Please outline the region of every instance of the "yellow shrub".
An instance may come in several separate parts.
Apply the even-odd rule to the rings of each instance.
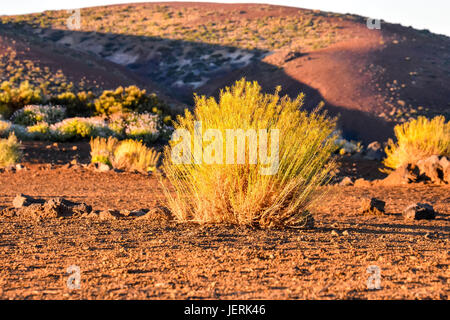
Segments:
[[[157,166],[160,157],[160,153],[151,148],[147,148],[142,142],[133,140],[118,141],[116,138],[111,137],[107,139],[101,138],[91,139],[90,145],[91,147],[91,162],[94,163],[98,162],[107,164],[115,168],[124,170],[144,172],[147,173],[155,170]]]
[[[91,148],[91,163],[102,163],[112,165],[111,160],[114,154],[114,151],[119,143],[119,142],[116,138],[110,137],[107,139],[98,137],[90,140],[90,144]]]
[[[260,162],[251,164],[250,154],[246,153],[246,161],[242,164],[226,164],[217,162],[210,164],[203,162],[195,164],[194,154],[189,154],[192,164],[178,164],[173,161],[172,154],[175,149],[176,142],[172,141],[165,151],[164,169],[174,193],[166,192],[169,208],[180,221],[213,222],[223,222],[268,227],[277,227],[284,226],[299,227],[306,223],[310,206],[320,193],[318,187],[329,179],[331,170],[335,169],[335,162],[330,160],[335,148],[333,132],[335,127],[335,120],[318,113],[318,109],[309,114],[299,109],[303,103],[303,94],[294,100],[279,96],[279,90],[273,95],[261,93],[261,88],[256,82],[252,83],[241,79],[233,87],[222,90],[218,104],[214,98],[196,97],[194,114],[187,111],[184,117],[179,116],[175,122],[175,129],[185,129],[194,137],[194,121],[201,121],[203,129],[218,129],[225,138],[227,129],[258,130],[279,130],[279,164],[277,172],[271,175],[263,175],[260,170],[267,167]],[[238,156],[237,147],[233,142],[234,156]],[[206,152],[209,146],[202,146],[202,152]]]
[[[450,157],[450,122],[445,122],[444,116],[438,116],[430,120],[422,116],[403,124],[397,125],[394,129],[397,142],[395,143],[390,139],[385,150],[387,155],[383,163],[387,168],[395,169],[405,164],[417,161],[432,155],[441,155]]]
[[[113,167],[120,169],[129,170],[136,170],[142,172],[150,172],[155,170],[161,154],[152,149],[145,146],[142,142],[133,140],[124,140],[119,144],[115,150],[112,163]]]
[[[13,133],[6,139],[0,139],[0,166],[7,166],[15,164],[19,162],[22,154],[20,150],[21,144]]]

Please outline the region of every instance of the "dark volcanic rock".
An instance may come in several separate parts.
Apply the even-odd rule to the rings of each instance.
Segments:
[[[436,212],[433,207],[429,204],[423,203],[416,203],[409,206],[404,210],[403,215],[405,219],[410,220],[435,219],[437,213]]]
[[[45,203],[45,200],[39,199],[34,198],[30,196],[22,194],[17,194],[12,203],[15,208],[20,208],[28,206],[32,204],[41,204]]]
[[[47,201],[41,199],[37,199],[23,195],[18,195],[13,202],[17,215],[25,217],[39,218],[51,218],[64,217],[79,216],[90,213],[92,211],[92,207],[83,203],[77,203],[61,198],[53,198]]]
[[[441,157],[434,155],[427,158],[420,160],[415,163],[409,163],[398,168],[382,181],[382,184],[387,185],[394,185],[421,182],[439,184],[446,184],[450,183],[450,162],[447,157],[443,156]]]
[[[450,169],[449,164],[449,160],[445,157],[441,157],[434,155],[422,160],[417,162],[417,166],[419,169],[421,174],[427,177],[432,182],[436,184],[450,183],[449,178],[449,171]]]
[[[374,198],[365,198],[362,200],[361,207],[361,212],[364,214],[375,214],[379,215],[385,213],[385,202],[381,200]]]
[[[390,174],[384,179],[382,184],[387,185],[396,185],[412,183],[419,182],[427,181],[427,177],[421,174],[418,166],[414,164],[407,164],[398,168]]]
[[[385,157],[385,153],[383,150],[382,146],[378,141],[374,141],[368,145],[366,151],[366,155],[363,157],[368,160],[373,160],[380,161]]]

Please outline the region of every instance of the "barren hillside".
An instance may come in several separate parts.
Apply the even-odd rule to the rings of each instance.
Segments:
[[[175,3],[143,3],[81,9],[81,29],[72,31],[66,27],[67,11],[50,11],[31,15],[2,17],[0,26],[2,53],[9,47],[16,48],[24,41],[18,57],[35,61],[41,65],[49,65],[52,74],[61,69],[64,76],[77,85],[82,78],[83,85],[111,87],[121,84],[139,83],[191,106],[193,93],[217,95],[220,89],[243,76],[260,82],[265,90],[271,92],[280,84],[284,93],[295,96],[301,92],[306,92],[305,106],[313,107],[323,100],[332,115],[340,115],[340,123],[346,137],[367,142],[385,139],[392,134],[392,125],[418,115],[450,114],[450,41],[448,37],[384,22],[380,30],[371,30],[366,27],[366,19],[362,17],[276,6],[249,4]]]

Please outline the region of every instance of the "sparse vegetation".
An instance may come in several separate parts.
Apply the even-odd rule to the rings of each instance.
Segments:
[[[403,124],[397,125],[394,129],[396,139],[396,143],[390,138],[388,145],[385,149],[387,156],[383,163],[388,168],[395,169],[405,164],[420,160],[432,155],[441,155],[450,157],[450,122],[446,121],[444,116],[438,116],[430,120],[420,115],[418,118]]]
[[[7,139],[0,139],[0,166],[3,167],[13,165],[20,161],[21,156],[21,152],[20,147],[21,145],[16,136],[12,132]]]
[[[193,135],[194,129],[194,121],[202,121],[203,128],[219,129],[225,138],[227,129],[268,129],[279,129],[279,169],[275,175],[261,175],[260,170],[263,166],[260,162],[256,165],[248,163],[231,165],[215,163],[211,164],[175,164],[171,159],[174,141],[165,151],[164,170],[175,192],[174,196],[166,191],[169,208],[178,219],[183,221],[192,220],[198,222],[223,222],[270,227],[290,226],[295,227],[304,225],[308,220],[310,205],[319,194],[318,187],[327,181],[335,164],[330,158],[335,149],[333,130],[336,122],[317,110],[309,114],[299,109],[303,102],[303,94],[293,101],[287,97],[280,98],[279,91],[272,95],[261,94],[261,87],[256,83],[247,82],[243,79],[230,88],[226,88],[221,94],[219,102],[212,98],[196,97],[196,106],[193,114],[187,111],[185,116],[178,116],[174,129],[185,129]],[[194,155],[188,155],[192,160]]]
[[[94,163],[98,162],[106,164],[118,169],[143,172],[145,173],[154,171],[156,168],[161,154],[151,148],[147,148],[142,142],[133,140],[127,140],[119,141],[118,139],[110,137],[109,139],[101,138],[92,139],[90,143],[91,149],[91,162]]]
[[[23,108],[18,110],[12,115],[11,120],[16,124],[27,126],[32,126],[37,124],[41,122],[45,122],[49,124],[53,124],[57,122],[62,121],[65,117],[65,108],[58,106],[31,105],[30,105],[28,105]]]
[[[150,112],[161,113],[162,104],[156,96],[157,95],[147,95],[146,90],[141,90],[135,86],[130,86],[126,88],[118,87],[115,91],[107,90],[103,92],[99,98],[95,100],[94,105],[95,103],[96,113],[104,115],[110,115],[117,112],[125,113],[134,111],[137,112]]]
[[[111,161],[114,156],[114,152],[116,148],[119,143],[118,139],[112,137],[106,138],[102,138],[98,137],[94,139],[91,139],[90,143],[91,151],[91,163],[103,163],[112,166],[112,162]]]

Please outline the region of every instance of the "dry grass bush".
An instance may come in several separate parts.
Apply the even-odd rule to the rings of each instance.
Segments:
[[[91,151],[91,163],[105,163],[115,168],[130,171],[137,171],[146,173],[154,171],[156,168],[161,154],[151,148],[147,148],[142,142],[133,140],[126,140],[120,141],[116,138],[110,137],[107,139],[98,137],[90,141]]]
[[[117,147],[114,151],[114,154],[112,162],[113,167],[120,169],[129,170],[134,170],[142,172],[150,172],[155,170],[160,157],[160,153],[151,148],[148,148],[139,141],[131,140],[123,140]]]
[[[437,116],[430,120],[425,117],[421,116],[404,124],[397,125],[394,129],[397,143],[390,139],[385,150],[387,155],[383,163],[387,168],[395,169],[407,163],[413,163],[417,161],[433,155],[441,155],[450,157],[450,122],[446,122],[444,116]]]
[[[119,142],[116,138],[110,137],[107,139],[98,137],[94,139],[91,139],[90,143],[91,151],[91,163],[103,163],[112,166],[111,160],[114,155],[114,151],[119,143]]]
[[[10,134],[7,139],[0,139],[0,166],[8,166],[13,165],[19,162],[21,158],[22,154],[20,149],[21,145],[17,138],[14,134]]]
[[[178,116],[174,129],[187,129],[193,137],[194,121],[202,121],[203,128],[219,129],[224,138],[226,129],[256,129],[279,129],[279,168],[275,175],[261,175],[260,170],[263,166],[259,160],[257,164],[249,164],[249,160],[243,164],[176,164],[172,161],[171,156],[175,141],[165,148],[163,168],[170,183],[165,189],[169,209],[179,220],[184,221],[243,224],[266,228],[277,227],[303,227],[308,220],[310,206],[324,191],[318,187],[328,181],[336,164],[330,157],[335,150],[335,119],[330,119],[318,109],[309,114],[299,108],[303,105],[303,94],[294,100],[279,96],[279,89],[273,94],[263,94],[257,82],[247,82],[243,78],[233,86],[222,91],[218,103],[214,98],[196,97],[194,114],[187,111],[184,117]],[[194,163],[193,154],[191,158]]]

